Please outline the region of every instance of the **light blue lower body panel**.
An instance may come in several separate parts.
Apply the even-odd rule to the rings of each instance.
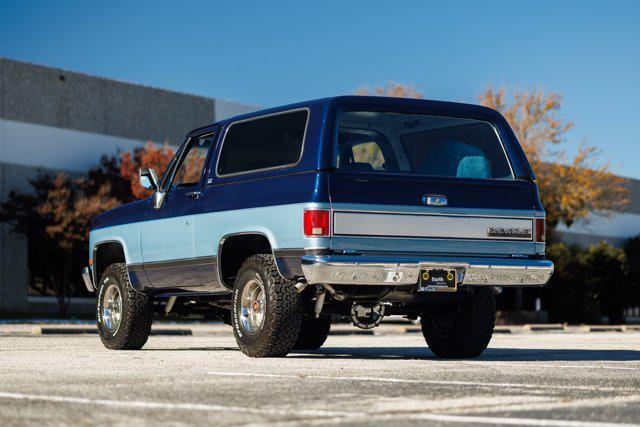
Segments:
[[[91,231],[89,242],[89,258],[92,258],[94,249],[99,244],[107,242],[117,242],[121,244],[123,248],[126,262],[128,264],[137,264],[143,261],[140,235],[141,229],[141,222],[102,228]]]
[[[143,259],[143,263],[148,263],[182,259],[194,258],[194,227],[192,214],[184,216],[152,220],[142,222],[140,235]]]
[[[274,206],[201,214],[195,216],[195,257],[218,255],[218,247],[224,237],[232,234],[243,233],[260,233],[267,237],[273,250],[293,248],[314,248],[329,247],[330,238],[305,238],[303,234],[303,213],[305,209],[316,208],[328,208],[328,205],[308,203],[295,204]]]
[[[513,255],[530,255],[544,253],[544,244],[530,241],[511,241],[482,239],[375,236],[357,236],[341,235],[330,238],[306,238],[303,234],[303,213],[305,209],[330,209],[334,211],[361,212],[376,212],[418,215],[473,215],[483,217],[506,217],[529,218],[539,217],[542,213],[532,211],[468,210],[455,209],[373,205],[297,203],[284,205],[205,213],[156,221],[141,222],[93,230],[90,237],[90,256],[97,244],[109,241],[117,241],[123,246],[127,264],[165,263],[177,260],[200,259],[208,257],[219,259],[219,245],[226,236],[243,233],[257,233],[265,235],[274,251],[322,249],[330,249],[339,253],[384,254],[388,256],[407,254],[437,254],[443,256],[454,256],[459,255],[489,257],[509,257]],[[144,239],[142,227],[150,233]],[[369,227],[375,231],[375,226]]]

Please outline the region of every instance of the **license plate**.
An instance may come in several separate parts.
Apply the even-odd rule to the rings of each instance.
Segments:
[[[418,290],[422,292],[455,292],[457,289],[457,272],[453,269],[421,269],[420,274],[419,286]]]

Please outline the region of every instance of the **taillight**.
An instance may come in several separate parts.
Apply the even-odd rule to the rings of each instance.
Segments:
[[[330,212],[327,210],[304,210],[304,235],[307,237],[328,237],[330,233],[329,222]]]
[[[544,218],[536,218],[535,221],[535,241],[538,242],[545,242],[545,234],[546,222]]]

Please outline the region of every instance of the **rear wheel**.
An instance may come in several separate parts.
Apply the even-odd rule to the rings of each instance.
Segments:
[[[233,296],[233,328],[236,341],[242,352],[251,357],[270,357],[285,356],[293,349],[299,334],[302,322],[302,313],[299,294],[295,288],[294,283],[283,278],[279,274],[272,255],[261,254],[251,256],[243,263],[236,280]]]
[[[294,349],[299,350],[317,350],[323,345],[327,338],[331,327],[331,316],[322,316],[318,318],[312,317],[305,317],[302,322],[301,330],[296,343]]]
[[[152,311],[150,297],[145,294],[136,291],[130,286],[126,265],[122,263],[117,263],[109,266],[104,272],[100,280],[100,285],[97,302],[97,326],[102,343],[109,349],[123,350],[128,349],[141,349],[146,342],[150,333],[152,322]]]
[[[494,295],[492,289],[483,287],[475,289],[472,295],[446,310],[433,314],[423,315],[422,320],[422,329],[424,337],[431,351],[437,356],[443,358],[471,358],[479,356],[486,348],[491,339],[495,323],[495,316],[496,308]]]

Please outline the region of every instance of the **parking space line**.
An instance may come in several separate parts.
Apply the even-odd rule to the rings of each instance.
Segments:
[[[521,426],[548,427],[636,427],[640,424],[599,422],[580,421],[555,419],[543,419],[485,416],[454,415],[442,414],[432,414],[424,413],[422,414],[412,414],[408,416],[394,414],[384,418],[391,420],[404,419],[438,422],[470,424],[512,425]],[[379,418],[372,418],[377,420]]]
[[[286,410],[202,404],[137,401],[125,401],[31,394],[0,392],[0,399],[7,399],[79,404],[122,407],[144,409],[158,409],[229,412],[264,415],[276,415],[302,417],[313,417],[306,419],[299,419],[294,422],[298,424],[303,423],[317,424],[339,423],[364,419],[380,421],[387,420],[408,419],[426,421],[435,421],[449,423],[478,424],[509,425],[544,427],[640,427],[640,424],[597,422],[551,419],[542,419],[484,416],[457,415],[424,413],[405,413],[379,414],[354,411],[347,412],[310,410]],[[278,424],[287,424],[287,422],[276,422]],[[316,417],[327,417],[321,419]]]
[[[413,384],[449,385],[466,386],[489,387],[509,388],[532,389],[566,390],[601,391],[624,391],[637,392],[637,388],[619,387],[603,387],[595,385],[584,386],[574,385],[529,384],[517,383],[491,382],[462,381],[454,380],[431,380],[392,378],[378,377],[366,377],[356,376],[352,377],[338,376],[309,375],[301,374],[297,375],[289,374],[267,374],[235,372],[223,372],[209,371],[208,375],[225,377],[280,378],[303,379],[337,381],[354,381]]]
[[[520,362],[516,363],[488,362],[479,361],[477,362],[466,362],[465,365],[472,366],[479,366],[486,367],[499,366],[523,368],[547,368],[556,369],[560,368],[573,369],[587,369],[591,370],[595,369],[612,370],[630,370],[637,371],[640,367],[631,367],[603,365],[575,365],[553,364],[525,363]]]
[[[268,426],[276,425],[282,427],[304,425],[319,425],[323,426],[331,424],[356,423],[363,421],[381,423],[386,421],[395,422],[399,420],[413,420],[425,422],[435,422],[470,425],[476,424],[485,425],[508,425],[534,427],[640,427],[640,424],[588,421],[515,417],[463,415],[426,413],[396,413],[383,415],[373,414],[359,415],[351,417],[338,417],[318,419],[308,419],[280,422],[261,422],[247,424],[251,427]]]
[[[542,401],[543,400],[528,402],[515,402],[511,403],[507,402],[489,406],[458,408],[455,412],[459,414],[463,413],[484,412],[499,412],[544,411],[548,411],[554,409],[574,409],[588,407],[594,407],[612,405],[622,405],[632,403],[640,402],[640,395],[620,395],[609,397],[583,398],[568,400],[565,398]]]
[[[0,399],[24,400],[91,405],[134,408],[141,409],[166,409],[200,411],[227,412],[233,412],[263,415],[299,416],[306,417],[348,417],[364,415],[364,413],[316,410],[283,410],[268,408],[243,407],[220,405],[189,403],[156,402],[144,401],[129,401],[97,399],[93,399],[81,397],[74,397],[28,394],[20,393],[0,392]]]

